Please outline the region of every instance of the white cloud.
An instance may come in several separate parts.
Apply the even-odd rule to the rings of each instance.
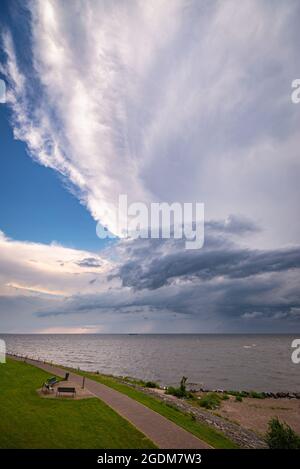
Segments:
[[[73,294],[94,292],[106,287],[106,276],[114,264],[96,253],[68,248],[54,244],[49,245],[10,240],[0,231],[0,263],[1,267],[0,276],[0,295],[14,296],[19,295],[31,295],[35,294],[67,297]],[[86,263],[91,258],[93,262]]]
[[[48,245],[10,240],[0,231],[0,315],[2,332],[146,332],[227,332],[256,330],[257,318],[263,331],[293,330],[299,321],[299,274],[300,252],[299,247],[275,251],[260,251],[241,248],[230,240],[231,232],[226,223],[220,221],[211,223],[206,247],[196,253],[184,250],[182,240],[143,240],[121,241],[98,254],[54,245]],[[242,234],[252,225],[236,221],[231,226],[238,239],[237,230]]]
[[[259,318],[263,316],[263,313],[262,313],[258,311],[252,311],[254,312],[250,312],[242,314],[242,318],[247,320],[251,320]]]
[[[39,329],[38,333],[45,334],[88,334],[99,333],[103,332],[101,326],[92,326],[88,325],[90,326],[76,326],[74,327],[70,326],[48,327]]]
[[[113,211],[120,193],[127,193],[130,200],[197,201],[206,202],[208,218],[222,218],[237,212],[263,220],[268,229],[267,242],[295,242],[299,233],[299,225],[288,232],[278,225],[278,219],[287,222],[296,213],[291,202],[298,194],[296,184],[289,184],[279,206],[280,216],[269,208],[283,167],[288,180],[299,168],[295,158],[299,144],[299,133],[296,125],[297,111],[290,104],[290,76],[294,71],[298,58],[295,40],[297,2],[288,3],[247,0],[239,8],[234,0],[222,2],[173,1],[87,2],[62,2],[55,0],[31,0],[30,7],[32,18],[32,73],[19,71],[11,39],[5,35],[5,45],[8,56],[7,73],[12,86],[8,99],[15,112],[15,136],[27,142],[30,152],[39,162],[60,172],[94,217],[117,233]],[[35,83],[39,84],[38,98],[30,92]],[[273,178],[261,178],[262,171],[271,172]]]
[[[208,250],[231,255],[232,238],[244,230],[243,244],[268,247],[298,242],[300,229],[298,212],[299,188],[299,108],[290,102],[290,83],[299,72],[299,5],[295,2],[246,0],[239,6],[235,0],[217,1],[153,0],[64,2],[57,0],[31,0],[28,4],[32,16],[31,38],[24,38],[30,60],[24,64],[10,32],[4,33],[3,40],[8,62],[2,70],[8,79],[7,100],[13,111],[14,137],[26,142],[30,155],[44,166],[53,168],[64,177],[65,182],[95,218],[117,233],[114,210],[119,193],[127,193],[130,201],[205,202],[207,219],[223,219],[233,214],[226,224],[215,222],[215,239],[208,239]],[[253,319],[272,322],[275,318],[299,320],[298,275],[291,262],[284,272],[276,272],[276,260],[268,265],[267,274],[259,273],[253,278],[227,279],[222,267],[218,277],[210,278],[214,263],[207,263],[208,280],[196,278],[194,271],[184,276],[178,266],[189,267],[180,243],[143,241],[121,242],[100,255],[53,244],[48,245],[10,240],[0,232],[0,279],[1,321],[9,331],[127,331],[133,329],[143,332],[176,330],[223,331],[235,329],[235,322],[245,319],[243,327],[250,327]],[[257,230],[243,218],[235,217],[237,213],[253,219],[267,230]],[[171,260],[164,271],[161,267],[169,255]],[[154,290],[146,289],[152,277]],[[121,273],[123,282],[112,274]]]

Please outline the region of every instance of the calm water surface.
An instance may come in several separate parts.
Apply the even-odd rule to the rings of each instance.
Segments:
[[[300,365],[296,365],[291,362],[291,343],[295,336],[285,335],[167,335],[74,335],[70,334],[36,335],[2,335],[0,337],[5,340],[9,352],[21,354],[91,371],[98,370],[102,373],[125,376],[157,381],[164,385],[178,384],[183,374],[188,377],[189,382],[209,388],[236,389],[274,391],[300,391]]]

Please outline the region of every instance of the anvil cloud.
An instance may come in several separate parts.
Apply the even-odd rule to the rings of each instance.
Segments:
[[[20,42],[9,27],[1,33],[5,57],[1,70],[8,82],[7,95],[15,138],[26,143],[29,156],[42,165],[59,173],[66,185],[95,219],[119,235],[114,219],[119,194],[127,194],[130,202],[201,202],[205,204],[206,236],[204,249],[188,253],[180,241],[122,240],[99,253],[7,239],[3,234],[1,241],[2,280],[0,306],[5,330],[73,330],[83,327],[95,331],[164,331],[293,330],[299,326],[299,246],[300,224],[298,211],[300,163],[299,107],[291,102],[291,83],[299,74],[300,6],[298,1],[244,0],[240,6],[236,1],[178,0],[82,1],[30,0],[26,3],[29,33],[23,38],[27,53],[20,50]],[[11,312],[20,318],[14,322]]]

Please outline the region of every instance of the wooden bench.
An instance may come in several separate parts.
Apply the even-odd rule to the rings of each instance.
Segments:
[[[56,396],[57,396],[64,393],[72,393],[72,394],[74,398],[76,394],[76,390],[75,387],[58,387],[57,389]]]

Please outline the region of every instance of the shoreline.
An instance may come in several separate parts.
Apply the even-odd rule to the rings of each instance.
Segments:
[[[210,407],[202,406],[200,402],[203,398],[210,398],[209,394],[200,393],[184,398],[180,398],[170,394],[166,394],[164,389],[160,388],[143,387],[142,385],[124,378],[105,375],[95,372],[88,372],[60,365],[51,364],[40,360],[32,359],[23,355],[21,357],[8,354],[9,359],[28,363],[36,367],[48,370],[54,376],[57,372],[59,377],[66,372],[70,372],[70,376],[77,375],[77,381],[80,376],[89,382],[94,381],[121,393],[159,413],[214,446],[216,444],[228,448],[231,442],[241,448],[266,448],[265,437],[270,420],[275,417],[290,425],[293,430],[300,434],[300,423],[297,417],[300,411],[300,401],[296,399],[269,399],[246,397],[239,399],[233,395],[220,396],[220,405],[216,407]],[[216,432],[213,437],[210,433],[211,431]],[[202,426],[200,430],[198,425]]]
[[[131,422],[135,421],[138,428],[145,422],[145,431],[141,428],[143,434],[152,433],[159,433],[162,439],[162,445],[158,446],[164,448],[180,448],[184,447],[191,448],[207,447],[214,448],[228,448],[235,449],[239,446],[224,434],[212,427],[203,423],[205,422],[198,421],[196,426],[190,415],[183,412],[175,411],[174,406],[167,406],[159,400],[137,390],[133,391],[130,386],[121,385],[118,381],[112,378],[109,379],[110,383],[101,375],[86,373],[76,370],[72,371],[70,368],[47,363],[24,357],[19,357],[8,354],[9,362],[18,362],[45,371],[50,376],[55,376],[59,378],[64,378],[66,373],[70,373],[68,377],[79,385],[89,389],[92,393],[124,418]],[[170,447],[168,442],[170,434],[175,432],[174,441],[175,446]],[[184,443],[178,441],[179,433],[184,440]],[[160,429],[167,426],[166,431],[161,432]],[[117,387],[111,384],[112,381],[115,384],[119,383]],[[148,424],[143,416],[147,416]],[[149,439],[155,442],[154,438]]]
[[[216,336],[195,334],[159,335],[137,335],[139,336],[89,334],[65,335],[53,334],[49,337],[38,335],[33,336],[21,335],[3,336],[8,352],[26,355],[67,366],[93,372],[98,370],[106,375],[131,377],[136,380],[155,381],[162,386],[177,386],[183,375],[188,377],[188,384],[199,390],[242,390],[246,391],[295,393],[300,391],[300,386],[296,366],[291,359],[291,340],[282,335],[278,338],[265,336],[243,338],[239,335],[227,336]],[[277,357],[274,361],[274,352]]]
[[[249,391],[239,389],[228,389],[230,390],[215,388],[210,389],[201,387],[200,386],[195,388],[196,383],[187,383],[187,388],[190,392],[197,393],[216,393],[233,395],[240,394],[244,397],[255,397],[254,394],[260,395],[262,399],[281,399],[285,398],[290,399],[300,399],[300,391],[285,391],[287,392],[280,391],[276,392],[270,391],[257,391],[253,389]],[[86,370],[79,367],[75,368],[68,365],[60,364],[50,361],[41,359],[38,357],[7,352],[6,355],[13,358],[14,357],[25,360],[33,360],[42,363],[70,369],[76,372],[77,371],[110,377],[123,381],[128,385],[132,385],[144,382],[144,380],[139,378],[133,378],[129,376],[125,376],[106,374],[97,370]],[[160,386],[158,383],[157,389],[166,390],[168,386]]]

